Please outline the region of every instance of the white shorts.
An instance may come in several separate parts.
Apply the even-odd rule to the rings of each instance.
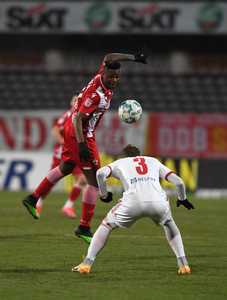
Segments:
[[[164,224],[167,220],[172,218],[169,202],[162,199],[157,200],[153,201],[143,201],[136,199],[135,195],[131,195],[126,198],[120,199],[118,203],[111,209],[103,220],[103,224],[112,227],[110,228],[121,227],[125,228],[129,227],[140,218],[147,217],[151,218],[155,223],[160,224]]]

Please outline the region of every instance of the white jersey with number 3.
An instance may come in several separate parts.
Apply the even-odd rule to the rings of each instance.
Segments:
[[[160,178],[167,179],[168,175],[173,172],[172,171],[156,159],[152,157],[144,156],[139,156],[135,157],[131,157],[120,159],[108,165],[111,171],[109,175],[119,179],[122,183],[124,188],[124,195],[135,193],[140,200],[144,201],[155,201],[166,200],[166,194],[162,188],[160,184]]]

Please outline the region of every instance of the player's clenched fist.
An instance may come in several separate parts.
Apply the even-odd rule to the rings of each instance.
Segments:
[[[106,197],[104,197],[100,196],[100,200],[103,202],[108,203],[112,201],[113,200],[113,196],[112,192],[108,192]]]
[[[182,205],[188,209],[191,210],[189,209],[194,209],[194,207],[192,203],[186,199],[182,200],[179,200],[178,198],[176,205],[177,203],[177,207],[180,207],[178,206]]]
[[[139,62],[145,64],[147,64],[147,56],[145,54],[141,53],[138,53],[134,55],[135,59],[134,60],[135,62]]]

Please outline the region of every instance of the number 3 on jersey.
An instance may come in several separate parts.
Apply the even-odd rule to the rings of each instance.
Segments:
[[[132,160],[136,163],[136,167],[135,168],[138,174],[143,175],[147,173],[148,171],[148,167],[146,163],[144,158],[140,157],[137,157]]]

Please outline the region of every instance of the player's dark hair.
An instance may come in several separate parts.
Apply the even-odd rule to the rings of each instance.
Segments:
[[[140,150],[136,147],[130,144],[127,145],[127,146],[123,148],[122,153],[124,156],[129,157],[140,156],[141,154],[140,155]]]
[[[108,70],[117,70],[121,68],[121,64],[119,62],[115,61],[116,62],[106,62],[106,64],[105,65]]]

